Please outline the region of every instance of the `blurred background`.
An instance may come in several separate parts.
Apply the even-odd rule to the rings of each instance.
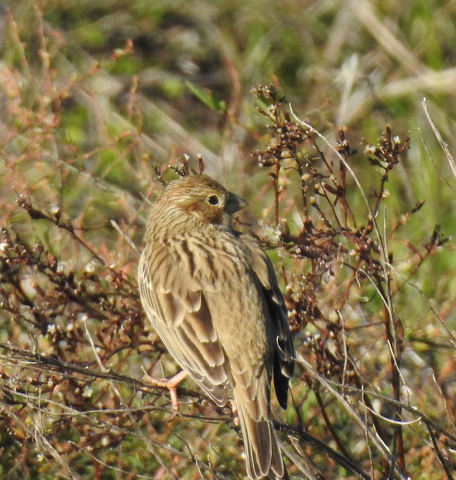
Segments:
[[[253,228],[269,251],[283,286],[301,360],[292,388],[294,401],[285,414],[276,411],[283,430],[282,439],[291,478],[454,478],[456,461],[454,436],[456,263],[454,236],[456,225],[456,141],[456,1],[285,0],[279,1],[78,0],[4,1],[0,7],[0,297],[0,476],[5,479],[44,478],[243,478],[242,442],[233,424],[231,410],[217,411],[189,381],[184,384],[179,414],[174,416],[167,392],[141,383],[143,371],[159,376],[173,374],[177,368],[143,318],[136,287],[136,267],[148,205],[187,154],[190,167],[198,171],[198,154],[204,159],[205,171],[250,202],[238,225],[243,230]],[[297,129],[298,141],[287,134]]]

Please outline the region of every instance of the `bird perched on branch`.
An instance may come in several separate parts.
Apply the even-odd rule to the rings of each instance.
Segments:
[[[232,229],[232,215],[246,205],[244,201],[207,176],[186,176],[171,182],[152,206],[145,234],[145,246],[140,259],[138,276],[141,300],[148,318],[172,356],[217,405],[224,406],[230,397],[234,396],[245,446],[247,474],[253,480],[288,478],[271,421],[270,386],[273,378],[279,404],[286,409],[288,384],[294,368],[294,350],[285,306],[271,262],[255,238]]]

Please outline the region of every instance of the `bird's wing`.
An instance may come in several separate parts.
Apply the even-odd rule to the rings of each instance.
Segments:
[[[246,234],[239,236],[251,253],[251,263],[253,270],[261,284],[269,315],[269,319],[275,340],[275,348],[273,360],[274,383],[277,397],[280,404],[285,409],[287,402],[288,383],[293,374],[294,368],[295,351],[292,336],[289,327],[287,311],[283,297],[278,285],[277,279],[271,262],[256,239]]]
[[[224,352],[219,342],[204,293],[208,287],[204,285],[195,273],[195,252],[188,252],[188,245],[182,244],[179,249],[170,249],[169,245],[160,245],[146,246],[140,260],[138,275],[142,303],[149,319],[168,350],[182,368],[188,371],[198,385],[220,406],[225,405],[227,398],[226,387],[228,383]],[[219,287],[212,285],[212,290]]]

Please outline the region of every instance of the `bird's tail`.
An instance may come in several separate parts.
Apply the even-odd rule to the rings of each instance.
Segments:
[[[258,419],[259,410],[255,408],[257,415],[252,415],[252,409],[247,407],[242,398],[242,395],[236,395],[236,388],[235,390],[235,399],[238,412],[243,439],[246,458],[246,467],[249,478],[253,480],[261,480],[266,479],[275,480],[288,478],[286,470],[284,466],[278,442],[273,429],[272,423],[269,418],[269,413],[265,416],[261,415]]]

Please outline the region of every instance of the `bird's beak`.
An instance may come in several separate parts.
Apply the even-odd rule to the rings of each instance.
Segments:
[[[247,206],[247,202],[237,195],[230,192],[228,192],[226,201],[225,208],[231,214],[236,212],[242,209],[246,206]]]

